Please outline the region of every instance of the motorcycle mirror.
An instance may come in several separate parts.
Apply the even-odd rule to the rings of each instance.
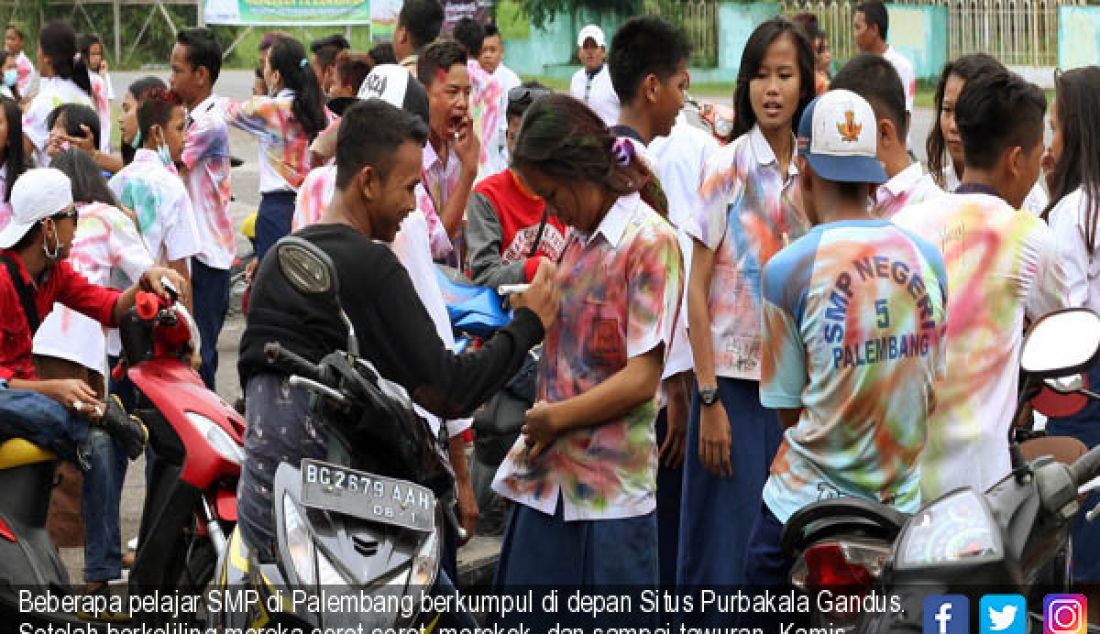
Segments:
[[[1100,316],[1087,308],[1074,308],[1048,313],[1032,325],[1023,343],[1020,363],[1022,371],[1040,378],[1066,377],[1082,372],[1089,367],[1100,352]]]
[[[1047,378],[1044,382],[1046,387],[1060,394],[1075,394],[1086,387],[1083,374],[1074,374],[1069,376]]]
[[[296,290],[307,295],[336,295],[339,290],[334,265],[328,255],[311,242],[295,236],[287,236],[278,241],[275,247],[276,255],[281,272]]]

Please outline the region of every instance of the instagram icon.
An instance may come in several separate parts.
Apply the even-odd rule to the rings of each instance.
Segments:
[[[1087,603],[1084,595],[1072,594],[1051,594],[1044,597],[1044,634],[1087,634]]]

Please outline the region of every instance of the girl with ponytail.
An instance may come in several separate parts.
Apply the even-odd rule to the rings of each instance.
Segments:
[[[34,154],[35,163],[41,167],[48,166],[50,159],[46,152],[49,139],[48,116],[59,105],[73,103],[89,106],[95,109],[101,120],[101,140],[100,151],[109,152],[111,116],[105,88],[99,76],[91,74],[78,51],[75,31],[66,21],[52,21],[43,26],[39,34],[37,58],[41,77],[37,93],[30,103],[23,117],[24,144],[27,155]]]
[[[267,249],[290,231],[296,195],[310,168],[309,144],[328,124],[329,118],[323,104],[320,86],[301,43],[289,36],[276,35],[264,61],[263,76],[270,95],[254,97],[246,102],[228,104],[226,110],[227,123],[259,137],[261,201],[256,222],[256,255],[261,259]]]
[[[655,512],[657,390],[680,299],[683,277],[680,251],[674,229],[654,208],[655,180],[630,143],[618,140],[586,105],[564,94],[540,98],[528,108],[512,154],[513,169],[529,190],[545,199],[549,212],[574,229],[555,273],[561,294],[557,321],[549,328],[541,361],[538,401],[527,413],[521,436],[499,470],[492,488],[515,503],[500,562],[497,580],[506,585],[544,584],[594,586],[598,584],[657,585],[657,528]]]

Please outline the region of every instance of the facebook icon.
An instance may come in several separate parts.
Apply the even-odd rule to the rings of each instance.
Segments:
[[[969,599],[963,595],[930,595],[925,598],[923,604],[923,634],[969,634]]]

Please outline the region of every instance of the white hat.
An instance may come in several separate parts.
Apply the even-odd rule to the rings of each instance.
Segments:
[[[35,168],[27,171],[18,177],[13,186],[10,199],[12,214],[10,221],[0,232],[0,248],[10,248],[20,241],[37,223],[58,213],[73,205],[72,187],[69,177],[56,168]]]
[[[359,100],[380,99],[418,116],[427,124],[428,120],[428,100],[426,90],[411,74],[406,68],[396,64],[382,64],[374,67],[362,83],[357,96]]]
[[[877,125],[873,110],[867,101],[855,93],[841,89],[828,91],[814,99],[803,112],[798,131],[798,149],[800,154],[806,157],[814,171],[826,181],[880,184],[887,180],[886,172],[877,158]]]
[[[605,47],[606,43],[605,35],[602,29],[598,26],[594,24],[589,24],[581,29],[579,34],[577,43],[578,47],[583,47],[586,40],[590,38],[593,39],[598,47]]]

